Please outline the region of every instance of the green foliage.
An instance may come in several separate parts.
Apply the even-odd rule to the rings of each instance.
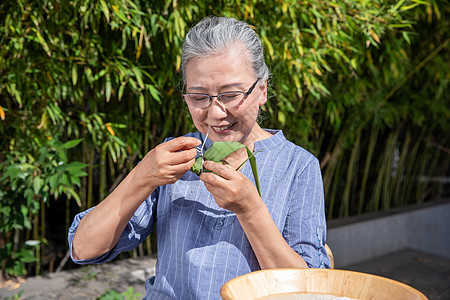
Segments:
[[[135,292],[133,287],[129,287],[127,291],[120,293],[114,290],[110,290],[106,291],[103,295],[96,299],[99,300],[135,300],[142,299],[142,294],[138,292]]]
[[[11,150],[6,155],[0,168],[2,176],[0,178],[0,240],[7,245],[2,250],[1,258],[7,260],[1,269],[7,274],[21,276],[26,275],[25,264],[36,261],[33,251],[28,247],[21,247],[19,251],[14,250],[20,247],[16,238],[14,246],[12,232],[32,230],[32,221],[42,208],[42,204],[48,204],[50,197],[57,198],[62,195],[68,198],[72,198],[81,204],[79,196],[76,190],[81,184],[80,178],[86,175],[83,170],[87,165],[76,161],[69,162],[67,151],[77,146],[82,140],[73,140],[63,143],[55,139],[47,139],[40,141],[36,138],[31,141],[20,139],[11,139],[10,144]],[[41,236],[33,236],[37,241]]]
[[[0,251],[0,259],[4,264],[4,271],[7,276],[25,276],[27,273],[26,264],[29,263],[36,262],[36,258],[35,254],[36,248],[40,248],[40,241],[26,241],[24,245],[20,249],[14,250],[13,247],[13,242],[7,242],[5,246]]]
[[[270,81],[269,100],[260,113],[261,125],[267,128],[282,128],[287,137],[319,157],[323,171],[328,217],[332,218],[424,201],[444,192],[444,185],[431,179],[448,175],[449,151],[448,52],[449,7],[446,1],[431,0],[381,1],[353,1],[347,0],[313,1],[276,0],[270,1],[236,0],[209,1],[77,0],[72,2],[57,0],[19,0],[0,3],[0,168],[0,243],[7,243],[18,237],[11,251],[21,249],[31,232],[35,241],[45,237],[43,204],[54,198],[69,199],[84,209],[101,201],[148,151],[168,136],[177,136],[195,129],[180,97],[180,49],[183,38],[192,25],[210,14],[235,17],[251,24],[261,37],[273,76]],[[145,247],[151,252],[149,241]]]
[[[24,290],[21,290],[20,292],[10,297],[6,297],[5,300],[8,300],[21,299],[21,295],[23,294]]]

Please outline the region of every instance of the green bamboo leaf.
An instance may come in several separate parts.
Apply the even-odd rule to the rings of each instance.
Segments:
[[[113,160],[115,164],[117,161],[117,155],[111,143],[109,143],[108,146],[111,157]]]
[[[51,57],[51,53],[49,47],[47,43],[41,34],[37,29],[34,28],[31,30],[35,31],[37,37],[39,42],[43,47],[48,56]]]
[[[141,115],[144,115],[145,109],[144,95],[141,93],[139,97],[139,107]]]
[[[147,85],[148,89],[150,92],[153,98],[159,103],[161,103],[161,100],[159,94],[160,94],[158,90],[152,85]]]
[[[211,147],[206,150],[203,157],[197,157],[194,164],[191,168],[191,171],[197,175],[200,175],[202,171],[202,162],[208,160],[216,162],[219,162],[226,157],[235,151],[245,146],[238,142],[214,142]]]
[[[252,170],[255,182],[256,187],[260,197],[262,197],[261,195],[261,191],[260,186],[258,173],[257,168],[256,159],[254,155],[250,149],[246,146],[247,153],[248,155]]]
[[[77,65],[74,63],[72,66],[72,82],[74,86],[76,85],[77,81],[78,74],[77,73]]]
[[[405,1],[406,0],[400,0],[394,7],[390,9],[391,12],[395,12],[396,11],[402,6]]]
[[[105,91],[106,101],[109,102],[111,97],[111,79],[109,73],[106,78],[106,82]]]
[[[201,174],[202,164],[202,157],[197,157],[194,164],[191,168],[191,171],[197,175],[199,176]]]
[[[69,197],[69,199],[73,197],[75,200],[78,206],[80,207],[82,206],[80,197],[79,197],[78,193],[77,193],[71,188],[69,188],[65,190],[66,193]]]
[[[104,0],[100,0],[101,5],[102,7],[103,13],[104,13],[108,23],[110,22],[110,17],[109,10]]]
[[[235,151],[243,147],[244,147],[244,145],[238,142],[214,142],[211,147],[206,150],[204,154],[204,159],[206,160],[210,160],[215,162],[219,162],[226,157]]]
[[[113,8],[116,15],[123,21],[128,24],[130,23],[130,19],[129,21],[124,14],[119,10],[117,6],[113,5]]]
[[[76,140],[72,140],[65,143],[61,146],[64,149],[68,149],[72,148],[76,146],[85,139],[74,139]]]
[[[133,67],[133,71],[134,73],[139,86],[143,89],[145,88],[145,87],[142,77],[142,73],[139,68],[135,67]]]
[[[124,91],[125,87],[125,85],[123,84],[121,84],[118,91],[118,100],[120,101],[123,96]]]

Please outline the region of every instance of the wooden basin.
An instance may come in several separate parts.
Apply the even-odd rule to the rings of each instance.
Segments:
[[[391,299],[402,300],[420,300],[427,299],[421,292],[407,285],[394,280],[378,276],[357,272],[341,270],[313,269],[268,269],[254,272],[237,277],[225,283],[220,290],[221,297],[225,300],[247,300],[287,293],[325,294],[362,300],[368,299],[385,300]]]

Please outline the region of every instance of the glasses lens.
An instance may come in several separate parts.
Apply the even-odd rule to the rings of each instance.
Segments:
[[[245,93],[243,92],[227,92],[218,95],[218,99],[224,106],[229,107],[234,107],[239,106],[244,99],[245,95]]]
[[[184,94],[183,97],[184,101],[186,102],[188,106],[195,108],[203,108],[208,106],[210,101],[209,96],[204,94]]]

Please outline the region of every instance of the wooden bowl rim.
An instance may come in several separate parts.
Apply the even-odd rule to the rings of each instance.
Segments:
[[[342,273],[357,274],[365,276],[370,278],[370,277],[383,281],[393,283],[400,286],[404,288],[412,291],[418,295],[422,300],[428,300],[428,298],[421,292],[415,288],[396,280],[377,275],[349,270],[335,269],[307,268],[309,269],[295,268],[276,268],[274,269],[267,269],[255,271],[245,274],[239,276],[229,280],[220,288],[220,293],[228,286],[232,284],[236,281],[238,281],[242,278],[247,277],[251,277],[256,276],[261,273],[273,272],[278,273],[284,272],[317,273],[317,272],[322,273],[327,272]]]

